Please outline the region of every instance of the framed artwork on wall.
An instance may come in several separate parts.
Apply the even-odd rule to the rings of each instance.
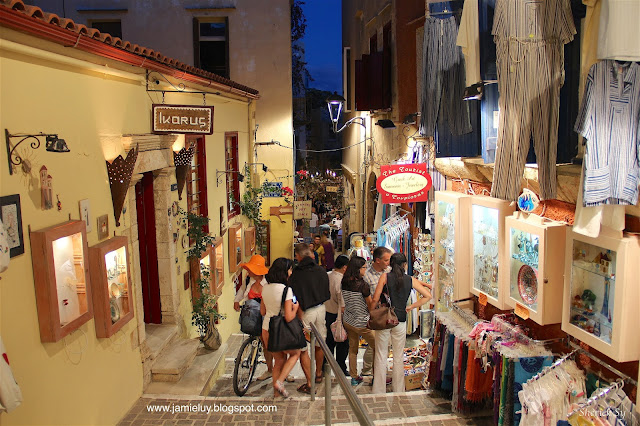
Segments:
[[[89,199],[79,200],[80,219],[84,221],[86,225],[86,229],[87,233],[91,232],[92,230],[92,224],[90,218],[90,204]]]
[[[0,219],[1,219],[7,235],[11,258],[24,253],[24,244],[22,223],[20,198],[19,194],[0,197]]]
[[[108,215],[103,215],[98,217],[97,221],[98,233],[98,238],[101,239],[107,238],[109,233],[108,224]]]

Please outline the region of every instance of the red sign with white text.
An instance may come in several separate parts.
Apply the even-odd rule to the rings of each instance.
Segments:
[[[432,180],[427,171],[427,166],[424,162],[419,164],[391,165],[381,166],[381,174],[377,181],[377,190],[381,195],[383,204],[416,202],[428,200],[428,192],[432,185]]]

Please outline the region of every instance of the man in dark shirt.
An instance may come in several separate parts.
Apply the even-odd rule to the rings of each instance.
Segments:
[[[307,244],[302,243],[295,245],[295,256],[298,262],[289,279],[289,284],[298,301],[300,307],[299,311],[305,327],[309,330],[312,322],[320,334],[317,338],[326,340],[327,333],[325,319],[326,310],[323,303],[330,299],[329,279],[325,269],[315,263],[312,252]],[[323,354],[320,344],[316,341],[315,355],[316,359],[315,378],[316,383],[321,383],[322,379]],[[301,365],[309,384],[311,377],[311,368],[309,355],[304,350],[300,358]],[[306,392],[306,388],[301,387],[301,392]]]

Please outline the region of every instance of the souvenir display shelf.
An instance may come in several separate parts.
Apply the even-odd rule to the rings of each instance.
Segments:
[[[435,196],[436,204],[435,227],[435,256],[436,266],[434,272],[436,306],[438,311],[447,311],[451,309],[452,302],[469,297],[469,227],[470,196],[462,193],[447,191],[436,191]]]
[[[237,223],[229,226],[228,236],[229,258],[229,269],[230,273],[235,273],[243,259],[242,254],[242,223]]]
[[[508,254],[507,265],[509,278],[506,282],[507,286],[504,290],[507,303],[510,307],[515,309],[516,314],[525,319],[529,318],[541,325],[561,323],[562,319],[562,299],[564,283],[564,251],[566,240],[566,225],[533,215],[517,212],[512,216],[505,218],[505,244]]]
[[[513,213],[515,209],[511,202],[482,195],[471,196],[471,204],[469,222],[469,232],[465,233],[471,241],[470,248],[470,291],[480,299],[481,303],[485,297],[487,302],[501,310],[510,309],[506,301],[509,276],[507,253],[504,243],[505,225],[505,218]]]
[[[244,248],[245,252],[245,256],[250,256],[255,253],[256,245],[256,230],[254,226],[246,228],[244,232],[244,238],[245,246]]]
[[[95,320],[96,335],[100,338],[106,338],[110,337],[123,327],[134,315],[130,284],[129,261],[127,250],[127,238],[122,236],[112,238],[89,248],[89,257],[91,276],[91,281],[93,285],[93,304]]]
[[[618,362],[626,362],[640,359],[640,340],[637,335],[638,302],[640,295],[638,280],[640,253],[640,240],[635,236],[622,237],[619,233],[602,226],[599,237],[591,238],[572,231],[568,233],[566,247],[565,274],[562,327],[564,331]]]
[[[89,269],[88,249],[86,235],[86,225],[84,221],[70,221],[30,233],[34,278],[41,342],[57,342],[93,317],[93,306],[91,300],[91,291]]]
[[[414,253],[413,276],[421,281],[429,284],[433,284],[433,260],[435,248],[433,244],[433,240],[431,234],[425,233],[417,233],[414,239]]]
[[[212,260],[214,263],[211,269],[212,279],[212,290],[216,296],[220,296],[222,294],[222,290],[224,286],[224,262],[223,239],[219,238],[212,244]]]

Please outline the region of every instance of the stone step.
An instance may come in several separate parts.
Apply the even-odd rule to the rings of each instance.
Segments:
[[[196,356],[201,343],[199,339],[176,339],[171,342],[162,352],[155,361],[151,369],[152,377],[152,381],[169,382],[178,382],[183,376],[186,370],[190,367]]]
[[[159,355],[178,333],[178,326],[175,324],[145,324],[146,341],[151,353],[151,360],[156,359]]]

